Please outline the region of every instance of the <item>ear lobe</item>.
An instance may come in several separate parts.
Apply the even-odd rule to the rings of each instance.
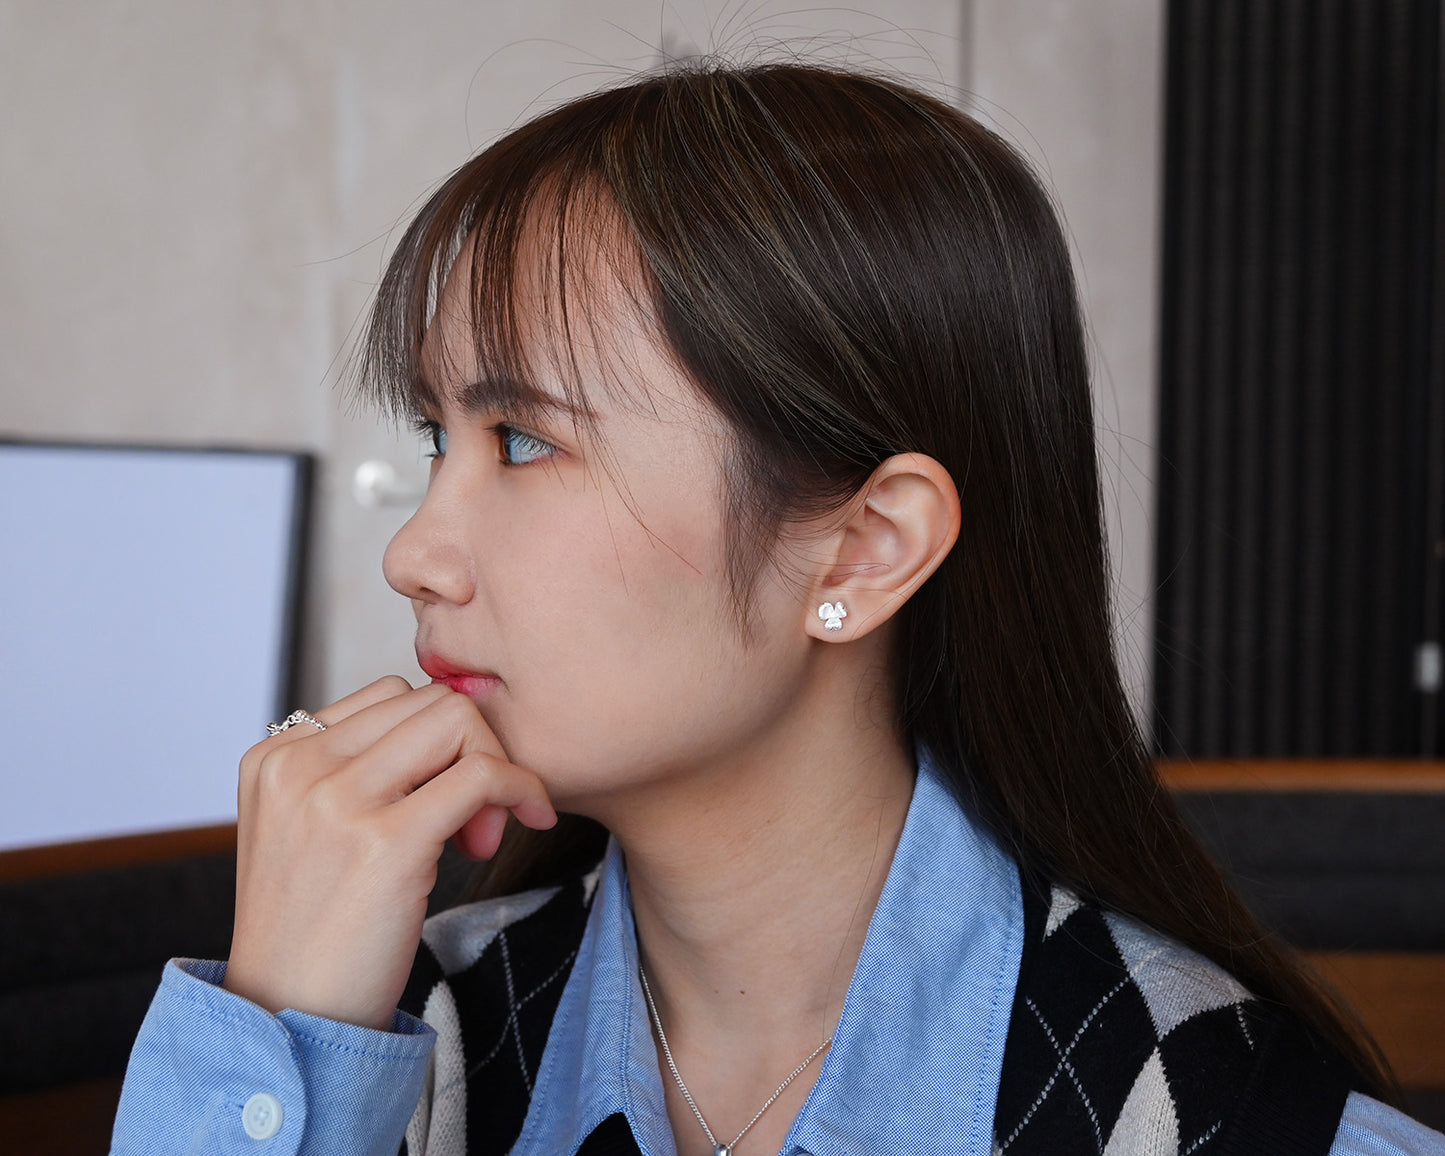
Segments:
[[[956,488],[950,475],[935,459],[918,453],[893,455],[878,466],[855,500],[844,524],[833,532],[825,544],[827,561],[816,583],[807,626],[807,633],[825,641],[845,641],[864,636],[888,621],[927,578],[932,575],[957,540],[962,516]],[[840,602],[845,612],[837,614]]]

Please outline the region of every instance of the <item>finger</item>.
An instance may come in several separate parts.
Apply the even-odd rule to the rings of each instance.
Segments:
[[[341,721],[374,704],[412,693],[413,689],[407,680],[397,675],[387,675],[357,690],[324,708],[316,716],[329,726]]]
[[[484,807],[464,823],[452,839],[462,853],[473,860],[486,860],[496,854],[504,835],[509,813],[504,807],[489,805]]]
[[[392,808],[402,822],[412,825],[413,830],[434,840],[439,853],[442,844],[486,808],[503,808],[526,826],[541,830],[555,826],[557,814],[538,775],[498,757],[471,752],[412,792]],[[490,836],[492,819],[480,819],[481,834]]]
[[[504,762],[510,762],[500,742],[471,699],[440,686],[441,694],[407,717],[400,719],[357,753],[351,765],[346,768],[347,788],[376,801],[389,802],[403,797],[468,754],[484,754]]]
[[[314,716],[327,725],[325,731],[302,722],[251,747],[241,759],[238,789],[238,806],[243,813],[255,803],[261,780],[268,775],[292,790],[305,788],[336,767],[338,761],[351,757],[400,720],[424,707],[448,689],[428,686],[415,690],[400,676],[387,676],[328,706]],[[309,748],[295,748],[298,742],[313,743]]]
[[[295,802],[305,793],[322,785],[330,805],[346,810],[360,804],[391,803],[454,762],[468,750],[481,750],[506,758],[500,744],[472,702],[441,684],[431,684],[375,702],[334,723],[323,732],[302,724],[304,737],[287,744],[257,744],[242,761],[238,800],[243,813],[262,797]]]
[[[372,747],[391,731],[445,697],[461,697],[442,684],[428,684],[404,694],[380,700],[364,707],[330,725],[324,736],[326,752],[340,759],[354,758]]]
[[[408,694],[413,689],[406,680],[396,675],[387,675],[312,714],[320,722],[328,728],[371,705]],[[302,721],[275,735],[269,735],[256,746],[266,746],[270,749],[320,733],[320,729]]]
[[[314,717],[330,727],[373,705],[413,693],[413,688],[407,680],[397,675],[388,675],[374,681],[314,713]],[[290,736],[295,727],[283,732],[283,736]]]

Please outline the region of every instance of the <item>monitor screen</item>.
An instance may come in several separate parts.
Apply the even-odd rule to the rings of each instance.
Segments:
[[[237,763],[290,697],[312,463],[305,454],[0,442],[0,849],[235,821]]]

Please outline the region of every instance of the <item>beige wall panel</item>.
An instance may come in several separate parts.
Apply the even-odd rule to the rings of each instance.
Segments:
[[[138,4],[6,0],[0,34],[0,293],[0,429],[23,434],[143,440],[320,446],[325,434],[326,400],[318,386],[329,359],[327,271],[321,263],[330,253],[327,46],[310,6],[270,0],[230,5],[161,0]]]
[[[1153,541],[1156,417],[1157,278],[1162,131],[1164,4],[1158,0],[969,0],[970,86],[976,97],[972,108],[1030,156],[1050,186],[1069,226],[1086,317],[1091,329],[1096,407],[1106,515],[1116,581],[1115,627],[1132,696],[1141,717],[1148,718],[1152,635]]]

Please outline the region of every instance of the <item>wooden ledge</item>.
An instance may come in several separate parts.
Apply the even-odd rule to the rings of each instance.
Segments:
[[[1445,794],[1445,761],[1406,760],[1282,760],[1247,759],[1199,761],[1161,760],[1156,764],[1165,785],[1173,791],[1184,793],[1230,792],[1281,792]]]
[[[1445,953],[1309,952],[1304,957],[1310,966],[1352,1004],[1385,1052],[1404,1087],[1445,1089],[1445,1051],[1439,1044],[1445,1029]]]
[[[1160,760],[1157,764],[1164,785],[1177,793],[1260,792],[1384,793],[1445,794],[1445,761],[1403,760],[1283,760],[1247,759],[1198,761]],[[233,852],[237,848],[235,824],[217,825],[0,851],[0,883]]]
[[[235,824],[224,824],[0,851],[0,883],[175,860],[214,854],[234,853],[237,847]]]
[[[0,1096],[0,1134],[6,1138],[7,1151],[48,1153],[52,1156],[94,1156],[108,1151],[122,1084],[122,1077],[108,1077],[39,1091]]]

